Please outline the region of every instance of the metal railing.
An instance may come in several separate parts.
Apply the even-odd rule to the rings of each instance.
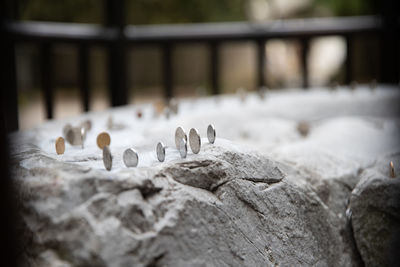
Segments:
[[[246,40],[255,42],[257,49],[257,84],[260,88],[266,84],[265,70],[266,66],[265,44],[272,38],[289,39],[299,39],[302,45],[301,60],[303,71],[303,88],[309,87],[307,57],[310,40],[315,37],[333,35],[343,36],[347,44],[347,55],[345,71],[345,80],[348,84],[353,78],[352,68],[353,38],[361,34],[373,34],[377,36],[383,31],[382,18],[374,16],[331,18],[274,21],[269,23],[217,23],[174,25],[140,26],[125,25],[123,0],[106,0],[106,20],[104,25],[77,24],[72,23],[16,22],[8,22],[3,25],[3,29],[8,37],[10,48],[2,53],[15,53],[15,45],[24,42],[36,43],[40,48],[41,79],[45,100],[47,118],[53,118],[53,98],[54,88],[52,59],[52,47],[58,43],[72,43],[78,47],[78,55],[79,85],[82,96],[83,107],[86,112],[90,109],[89,49],[93,44],[100,44],[106,47],[108,58],[108,84],[112,106],[127,105],[127,73],[126,50],[132,47],[151,44],[157,44],[162,51],[163,85],[165,98],[169,100],[173,95],[174,82],[171,51],[175,45],[181,43],[202,42],[208,44],[210,52],[210,78],[213,95],[220,93],[219,73],[220,69],[218,58],[221,44],[225,42]],[[9,83],[17,92],[15,80]],[[17,129],[18,124],[11,123],[11,128]],[[8,58],[15,61],[15,55]],[[17,108],[11,107],[15,112]]]

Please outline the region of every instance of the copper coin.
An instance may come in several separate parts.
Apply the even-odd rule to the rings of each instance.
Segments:
[[[110,171],[112,167],[112,157],[111,152],[108,146],[107,145],[103,147],[103,162],[106,169],[106,170]]]
[[[162,101],[156,101],[158,102],[154,103],[154,108],[156,113],[158,114],[162,114],[164,110],[165,106],[164,102]]]
[[[201,139],[199,134],[197,130],[198,129],[192,128],[189,133],[189,141],[190,147],[192,151],[194,154],[198,154],[200,152],[201,144]]]
[[[58,137],[56,140],[55,144],[56,152],[58,155],[63,154],[64,154],[65,150],[65,142],[63,137]]]
[[[393,163],[391,160],[390,165],[390,175],[393,179],[394,178],[396,177]]]
[[[207,129],[207,136],[210,143],[213,144],[215,141],[216,136],[216,132],[214,126],[211,124],[210,124]]]
[[[183,128],[182,127],[178,127],[176,130],[175,135],[175,141],[176,147],[179,151],[179,143],[181,139],[184,139],[187,143],[187,136]]]
[[[100,149],[102,149],[106,146],[109,146],[111,142],[111,140],[110,135],[106,132],[101,132],[97,137],[97,144]]]

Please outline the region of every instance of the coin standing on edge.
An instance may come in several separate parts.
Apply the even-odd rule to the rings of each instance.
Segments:
[[[207,137],[210,143],[213,144],[215,141],[216,136],[216,132],[214,127],[211,123],[207,128]]]
[[[55,144],[56,152],[59,155],[64,154],[65,150],[65,142],[63,137],[58,137],[56,140]]]
[[[183,139],[187,142],[187,136],[183,128],[182,127],[178,127],[175,132],[175,141],[176,147],[179,151],[179,148],[180,140]]]
[[[84,128],[85,128],[85,130],[86,132],[91,130],[92,126],[92,124],[91,120],[86,120],[82,122],[79,127]]]
[[[168,104],[168,106],[172,112],[172,113],[176,115],[177,113],[178,115],[178,102],[175,98],[171,98]]]
[[[156,147],[156,151],[157,157],[160,162],[163,162],[165,159],[165,147],[163,143],[161,142],[159,142]]]
[[[201,144],[201,139],[199,134],[197,130],[198,129],[192,128],[189,133],[189,141],[190,147],[192,151],[194,154],[198,154],[200,152]]]
[[[389,165],[390,165],[390,175],[393,179],[394,178],[396,177],[394,167],[392,160]]]
[[[106,170],[110,171],[112,167],[112,156],[110,151],[109,146],[107,146],[107,145],[103,147],[103,162],[106,169]]]
[[[97,137],[97,144],[100,149],[102,149],[106,146],[109,146],[111,142],[111,139],[109,134],[105,132],[100,133]]]
[[[68,132],[72,127],[72,125],[68,123],[63,127],[63,131],[62,129],[63,133],[63,137],[66,138],[67,138],[67,134]]]
[[[72,127],[67,130],[65,140],[66,138],[67,142],[74,146],[81,145],[82,145],[83,140],[82,135],[81,128],[76,127]]]
[[[80,130],[81,134],[81,144],[83,150],[84,147],[84,142],[86,139],[86,128],[82,127]]]
[[[136,167],[138,164],[139,160],[138,153],[133,148],[129,148],[125,150],[123,154],[123,160],[126,167]]]
[[[178,149],[180,153],[181,157],[182,158],[186,158],[187,154],[187,144],[186,140],[182,138],[178,142]]]

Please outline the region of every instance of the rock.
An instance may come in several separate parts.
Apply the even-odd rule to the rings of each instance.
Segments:
[[[68,164],[62,164],[41,154],[39,150],[33,150],[30,159],[42,161],[44,165],[54,167],[23,168],[19,180],[23,209],[22,216],[25,226],[33,237],[26,249],[30,265],[88,266],[236,266],[296,266],[300,265],[355,266],[351,249],[342,237],[340,221],[321,200],[305,179],[289,166],[284,166],[257,153],[249,151],[227,141],[221,141],[219,145],[210,145],[202,147],[203,153],[186,159],[164,164],[156,172],[143,167],[129,173],[121,172],[110,178],[106,172],[76,167],[72,175]],[[305,183],[301,186],[293,181],[300,180]]]
[[[391,179],[388,162],[392,159],[397,167],[400,162],[400,155],[399,154],[382,158],[372,167],[364,171],[361,175],[361,180],[352,192],[350,206],[352,214],[352,223],[355,240],[363,261],[366,266],[398,266],[400,259],[398,252],[400,237],[400,180],[399,176]]]
[[[361,87],[354,95],[339,88],[334,97],[323,90],[298,91],[281,93],[271,91],[268,103],[261,102],[256,95],[250,93],[245,106],[235,97],[221,96],[218,106],[213,99],[198,99],[194,105],[184,101],[180,103],[180,113],[167,120],[163,118],[153,119],[144,116],[142,120],[133,120],[131,107],[117,108],[103,112],[86,114],[85,118],[93,121],[92,130],[88,132],[84,150],[66,144],[66,153],[58,156],[54,150],[55,139],[67,122],[76,125],[84,119],[80,117],[66,121],[49,121],[38,128],[10,135],[12,172],[18,187],[18,195],[23,237],[21,259],[28,266],[307,266],[359,266],[391,263],[397,257],[382,255],[382,247],[390,243],[385,237],[398,222],[398,206],[394,205],[394,194],[398,192],[397,178],[389,178],[389,161],[398,167],[400,125],[398,119],[400,93],[393,88],[377,89],[375,95]],[[177,126],[188,128],[197,127],[201,136],[205,137],[206,127],[212,122],[219,134],[213,145],[203,138],[199,155],[188,151],[186,159],[182,159],[174,147],[173,134]],[[112,138],[113,169],[106,171],[102,162],[102,152],[96,145],[96,136],[103,131],[109,116],[117,118],[130,118],[123,129],[111,129],[109,133]],[[138,151],[140,162],[137,168],[125,168],[122,154],[129,146]],[[167,147],[165,161],[161,163],[156,159],[155,144],[162,140]],[[296,127],[298,121],[306,121],[312,125],[312,130],[302,139]],[[143,115],[152,112],[151,106],[143,106]],[[369,224],[376,221],[383,229]]]
[[[278,182],[282,180],[284,175],[274,162],[266,158],[256,154],[241,153],[236,151],[234,152],[221,146],[216,150],[210,149],[206,155],[201,155],[192,161],[185,161],[169,166],[165,171],[175,180],[180,183],[204,189],[211,191],[215,191],[218,187],[234,179],[242,179],[254,182],[261,182],[269,184]]]

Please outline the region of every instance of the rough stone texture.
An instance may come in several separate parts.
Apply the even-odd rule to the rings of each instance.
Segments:
[[[223,147],[209,146],[203,150],[207,157],[170,164],[153,174],[136,174],[143,179],[108,177],[96,171],[77,170],[72,176],[57,168],[53,171],[33,168],[20,174],[26,178],[20,188],[29,188],[31,192],[24,192],[24,220],[33,238],[29,247],[34,247],[33,254],[44,260],[67,262],[74,266],[149,266],[153,264],[172,266],[222,265],[231,266],[261,266],[330,265],[351,266],[352,252],[343,241],[340,231],[340,222],[315,193],[312,189],[306,186],[300,187],[289,181],[302,178],[292,171],[290,179],[284,178],[284,173],[275,163],[256,153],[240,153],[230,148],[227,140]],[[32,160],[39,160],[46,164],[54,166],[58,162],[34,153]],[[63,180],[56,177],[68,177]],[[73,178],[79,174],[79,179]]]
[[[400,239],[400,177],[398,174],[394,179],[388,176],[390,159],[394,161],[395,166],[399,166],[400,162],[400,154],[396,154],[380,159],[373,168],[365,170],[361,175],[361,179],[351,194],[350,208],[352,213],[352,225],[354,230],[354,234],[358,249],[366,266],[396,266],[400,261],[399,251]]]
[[[392,159],[398,169],[400,148],[399,91],[386,88],[373,93],[366,90],[356,90],[352,93],[340,89],[333,94],[322,91],[271,93],[264,102],[251,95],[244,104],[234,97],[221,98],[218,106],[213,99],[201,99],[196,102],[186,101],[179,106],[180,113],[168,120],[150,117],[151,109],[143,106],[143,118],[137,119],[131,107],[90,114],[64,121],[51,121],[38,128],[12,135],[12,171],[16,181],[21,209],[22,259],[28,266],[364,266],[392,264],[395,258],[390,255],[385,258],[384,252],[392,248],[389,237],[398,226],[400,209],[395,200],[399,193],[398,178],[389,178],[388,162]],[[174,147],[173,135],[177,126],[198,128],[201,136],[205,136],[206,128],[209,123],[214,123],[218,133],[215,144],[210,144],[203,138],[200,154],[188,153],[187,158],[181,159],[179,153]],[[56,155],[54,148],[55,138],[60,135],[65,122],[75,125],[88,118],[92,120],[92,129],[88,134],[84,150],[66,145],[65,155]],[[116,121],[124,117],[124,127],[110,130],[113,159],[113,169],[109,172],[104,169],[100,150],[95,141],[97,134],[105,130],[110,114]],[[122,154],[127,147],[134,147],[139,154],[139,168],[127,168],[123,165]],[[160,140],[167,145],[165,162],[158,162],[154,147]],[[297,130],[298,121],[308,121],[309,133],[303,137]]]

